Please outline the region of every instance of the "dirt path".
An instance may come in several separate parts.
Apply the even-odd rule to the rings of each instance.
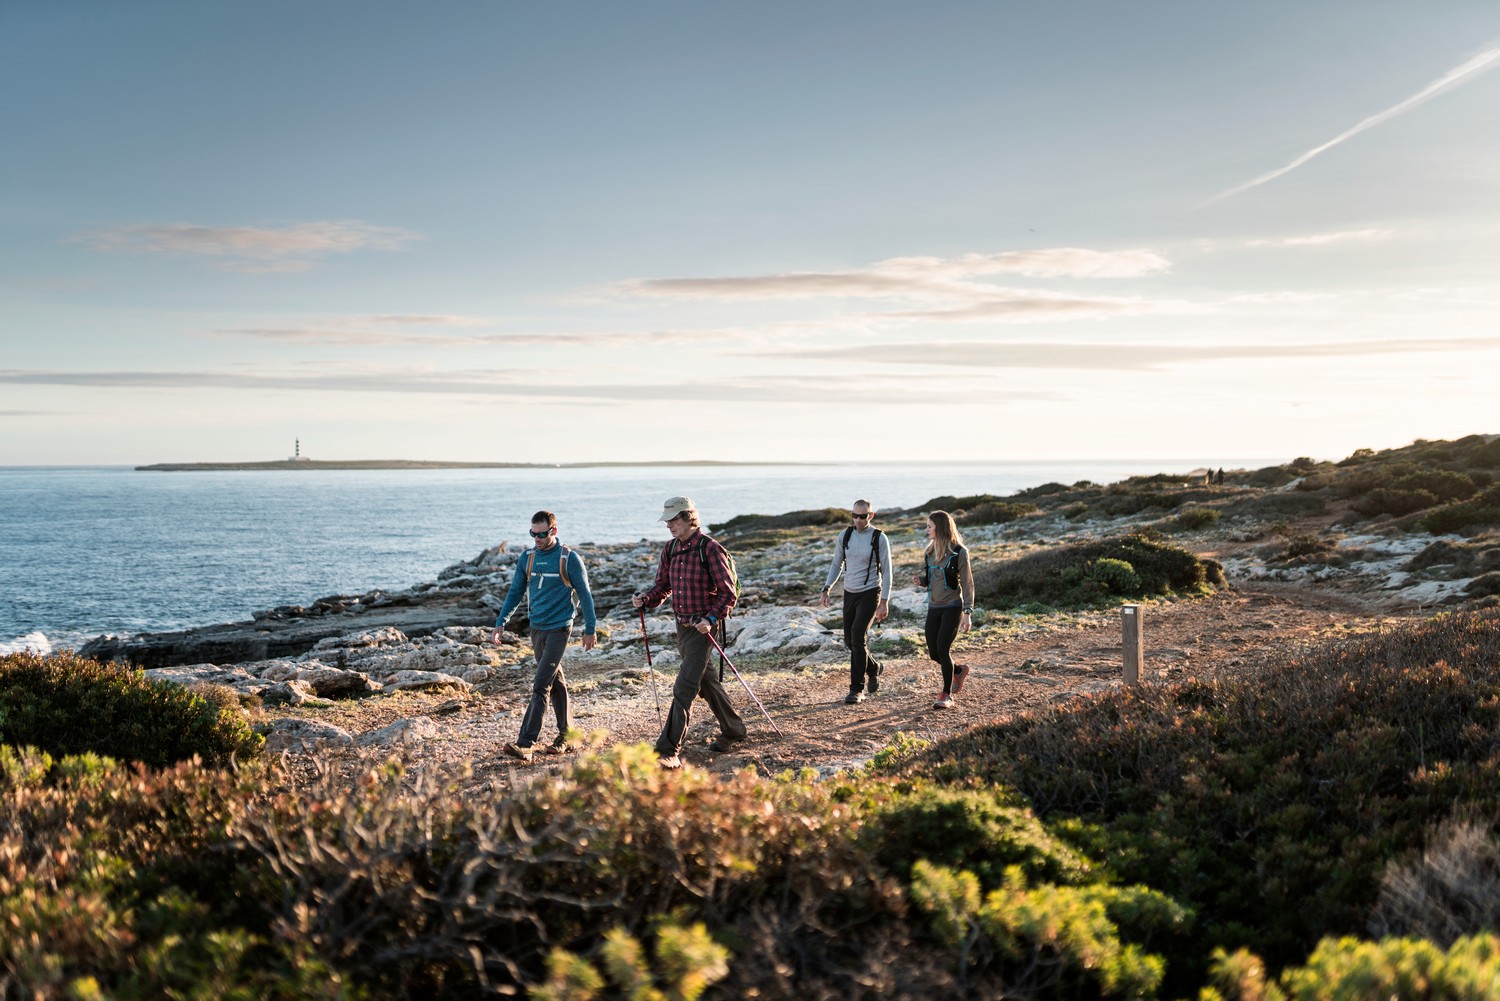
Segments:
[[[683,757],[691,765],[724,771],[753,766],[764,775],[806,767],[828,770],[862,763],[901,732],[932,741],[1036,707],[1120,685],[1121,655],[1118,611],[1077,616],[1067,625],[1044,627],[997,642],[960,641],[955,658],[972,666],[970,680],[949,711],[932,708],[940,687],[937,667],[925,658],[886,659],[881,691],[860,705],[845,705],[848,663],[838,662],[808,669],[748,672],[747,677],[783,732],[779,739],[730,673],[724,679],[750,730],[750,737],[728,754],[714,754],[705,746],[716,730],[705,703],[696,702]],[[1368,632],[1393,614],[1356,597],[1305,585],[1248,582],[1208,598],[1148,604],[1143,611],[1147,682],[1185,675],[1254,669],[1255,663],[1276,650],[1330,637]],[[317,717],[359,734],[409,716],[427,715],[440,727],[440,735],[413,747],[417,760],[472,759],[477,778],[502,787],[562,759],[538,756],[528,763],[515,762],[499,754],[500,744],[515,737],[530,686],[530,671],[517,671],[465,701],[418,694],[340,704]],[[584,657],[574,648],[566,660],[576,727],[586,731],[606,728],[609,742],[653,741],[660,729],[647,676],[621,660]],[[668,698],[674,667],[657,667],[661,696]],[[548,742],[555,733],[549,717],[541,741]]]

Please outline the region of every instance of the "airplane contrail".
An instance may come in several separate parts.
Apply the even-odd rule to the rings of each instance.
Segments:
[[[1361,121],[1329,141],[1299,156],[1286,165],[1231,188],[1201,203],[1200,207],[1209,205],[1282,176],[1357,134],[1382,123],[1423,103],[1441,93],[1457,86],[1500,64],[1500,47],[1492,47],[1467,60],[1410,97]]]

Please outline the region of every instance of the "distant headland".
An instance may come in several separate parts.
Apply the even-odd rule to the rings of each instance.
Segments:
[[[181,472],[186,471],[337,470],[455,469],[516,469],[638,467],[718,467],[774,465],[800,465],[786,462],[742,462],[711,460],[651,461],[611,461],[564,463],[473,462],[405,460],[315,460],[303,458],[253,462],[212,462],[166,463],[136,466],[135,471]]]

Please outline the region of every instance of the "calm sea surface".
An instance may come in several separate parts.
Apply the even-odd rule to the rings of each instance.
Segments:
[[[773,514],[803,508],[846,505],[865,495],[879,508],[911,507],[940,494],[1007,493],[1046,482],[1113,481],[1144,472],[1182,472],[1210,462],[1132,460],[1122,461],[956,465],[877,464],[789,466],[347,471],[138,472],[128,467],[0,467],[0,652],[76,644],[93,635],[165,630],[248,618],[253,611],[334,594],[410,587],[502,540],[525,545],[530,513],[541,507],[557,512],[563,540],[574,545],[668,537],[656,519],[665,498],[682,493],[693,498],[709,524],[747,513]],[[1212,464],[1255,468],[1275,460],[1225,460]]]

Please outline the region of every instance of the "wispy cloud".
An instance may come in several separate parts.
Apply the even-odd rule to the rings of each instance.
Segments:
[[[377,226],[358,221],[319,221],[276,227],[215,227],[186,224],[140,224],[93,231],[77,237],[77,242],[104,252],[166,254],[212,259],[221,269],[254,272],[292,272],[305,270],[326,256],[365,250],[396,250],[421,237],[417,234],[396,228]]]
[[[1469,59],[1432,82],[1410,97],[1365,119],[1326,142],[1300,155],[1287,164],[1220,193],[1202,203],[1201,207],[1220,201],[1280,177],[1303,165],[1319,155],[1360,133],[1383,123],[1420,105],[1446,91],[1466,83],[1500,64],[1500,46],[1488,49]]]
[[[740,300],[839,297],[971,298],[995,293],[995,288],[971,279],[1006,274],[1038,278],[1113,278],[1149,276],[1170,270],[1170,261],[1152,250],[1097,251],[1079,248],[1053,248],[988,254],[968,254],[950,258],[920,257],[889,258],[860,269],[826,272],[792,272],[745,276],[640,279],[616,284],[611,289],[627,295],[664,298]]]
[[[1246,245],[1252,247],[1318,247],[1344,243],[1383,241],[1394,235],[1395,229],[1368,228],[1363,229],[1278,238],[1253,239],[1246,241]]]
[[[858,357],[864,361],[910,366],[927,365],[992,368],[1138,371],[1159,370],[1171,364],[1240,359],[1293,359],[1351,357],[1402,354],[1469,352],[1500,350],[1500,337],[1460,339],[1363,341],[1273,345],[1265,344],[1194,345],[1075,343],[914,343],[875,345],[862,348]],[[795,357],[812,360],[849,357],[845,351],[800,351]]]
[[[624,382],[617,384],[572,381],[549,384],[536,378],[537,373],[365,371],[272,374],[225,371],[76,371],[0,370],[0,385],[45,385],[119,389],[338,392],[545,399],[583,401],[675,402],[692,401],[766,403],[888,402],[929,403],[949,398],[952,380],[930,377],[864,375],[832,383],[814,376],[734,376],[678,382]],[[1015,393],[1015,398],[1050,398],[1049,393]]]
[[[0,418],[19,418],[41,416],[55,416],[64,412],[52,411],[29,410],[19,409],[0,409]]]
[[[1212,307],[1175,300],[1156,300],[1139,297],[1095,297],[1040,293],[1026,290],[996,289],[994,295],[981,301],[954,307],[872,314],[879,318],[908,322],[992,322],[1082,319],[1129,315],[1198,313],[1211,311]]]

